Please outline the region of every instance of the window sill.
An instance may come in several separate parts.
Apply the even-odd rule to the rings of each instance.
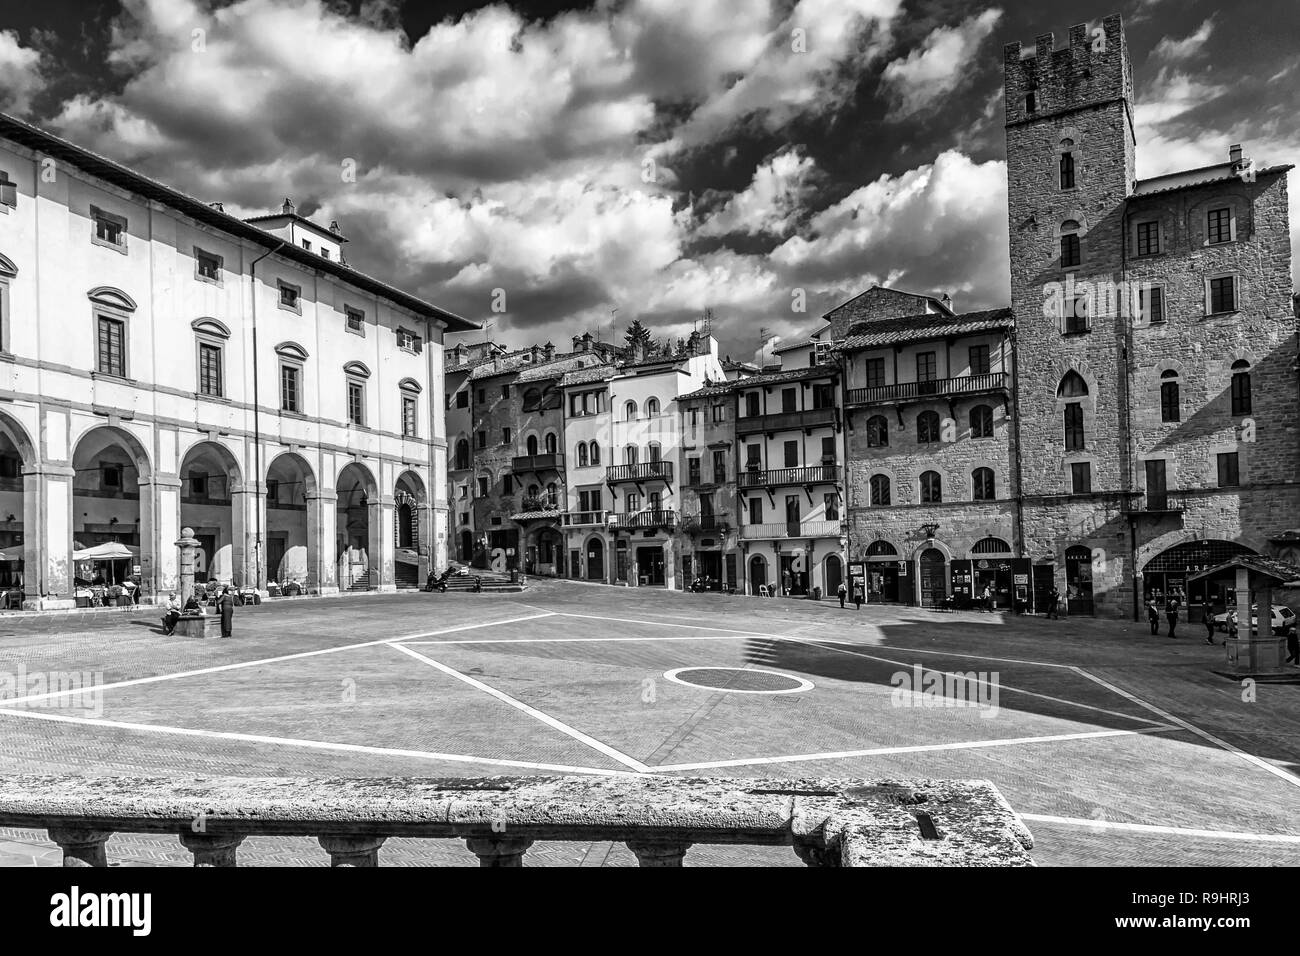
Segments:
[[[119,244],[110,242],[99,238],[98,236],[92,235],[91,240],[93,245],[114,251],[122,255],[128,255],[128,250],[125,242]]]
[[[90,373],[92,380],[104,379],[108,381],[134,385],[136,381],[135,379],[126,375],[122,375],[115,373],[100,371],[93,371]]]
[[[285,417],[302,421],[311,421],[310,416],[298,411],[285,409],[281,408],[278,413],[281,417]]]
[[[233,404],[233,400],[222,395],[212,395],[199,392],[194,393],[196,400],[211,402],[228,405]]]
[[[301,306],[289,306],[282,303],[277,303],[279,310],[286,311],[299,315],[302,314]]]
[[[224,286],[223,280],[219,277],[215,278],[204,276],[196,272],[194,276],[194,279],[199,282],[215,286],[222,289]]]
[[[350,334],[356,335],[365,339],[366,335],[364,328],[355,329],[350,326],[345,325],[345,331]]]
[[[1206,320],[1223,318],[1237,316],[1241,310],[1233,308],[1233,309],[1224,311],[1207,313],[1203,316]]]

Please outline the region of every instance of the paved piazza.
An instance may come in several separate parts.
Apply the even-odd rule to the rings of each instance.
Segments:
[[[1300,685],[1258,685],[1251,693],[1210,671],[1224,654],[1192,626],[1176,641],[1148,635],[1145,625],[1088,620],[1059,622],[881,606],[842,610],[835,603],[701,595],[544,581],[515,596],[411,593],[273,602],[238,612],[234,640],[197,642],[162,636],[154,611],[0,618],[0,673],[92,672],[104,687],[93,698],[70,701],[29,693],[0,703],[0,772],[209,775],[416,776],[561,773],[989,778],[998,786],[1035,832],[1039,864],[1300,864]],[[971,673],[986,683],[952,684],[983,695],[984,706],[934,706],[954,699],[900,695],[892,685],[937,672]],[[529,855],[533,864],[636,865],[621,845],[537,843]],[[393,840],[381,851],[385,865],[475,864],[458,841]],[[110,858],[121,865],[191,862],[175,839],[121,834],[109,841]],[[327,865],[315,840],[249,838],[240,852],[245,863]],[[0,830],[0,865],[55,865],[61,856],[40,831]],[[793,852],[765,848],[694,848],[689,864],[799,864]]]

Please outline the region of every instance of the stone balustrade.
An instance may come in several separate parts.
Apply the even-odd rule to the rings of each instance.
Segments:
[[[114,832],[176,834],[198,866],[235,866],[239,846],[247,837],[315,836],[334,866],[377,866],[383,842],[392,837],[462,839],[483,866],[519,867],[534,841],[624,842],[643,866],[680,866],[694,844],[789,846],[808,866],[1031,866],[1032,835],[995,787],[988,781],[683,778],[666,776],[434,778],[156,778],[18,775],[0,779],[0,826],[45,829],[64,854],[64,866],[107,866],[107,844]]]

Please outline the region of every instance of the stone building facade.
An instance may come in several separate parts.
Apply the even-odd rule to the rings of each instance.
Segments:
[[[1012,303],[1016,327],[1016,372],[1020,417],[1013,452],[1022,481],[1025,556],[1051,572],[1075,611],[1132,616],[1145,595],[1184,591],[1193,618],[1225,600],[1229,582],[1189,583],[1188,573],[1245,550],[1269,555],[1274,540],[1300,512],[1300,405],[1294,368],[1296,353],[1285,166],[1257,168],[1234,147],[1225,163],[1140,181],[1135,176],[1132,76],[1122,21],[1113,15],[1096,27],[1074,26],[1061,50],[1046,33],[1026,56],[1016,43],[1004,49]]]
[[[740,587],[739,508],[737,477],[736,409],[733,383],[717,383],[680,396],[676,403],[681,432],[681,495],[682,505],[681,536],[684,588],[713,591],[734,591]]]
[[[78,581],[94,576],[137,578],[147,601],[177,587],[177,542],[183,527],[194,527],[201,544],[201,575],[218,581],[267,590],[272,581],[326,594],[347,587],[387,589],[442,563],[447,539],[442,335],[474,324],[350,268],[342,256],[342,231],[306,220],[289,202],[275,215],[244,221],[22,122],[0,116],[0,177],[15,185],[0,192],[0,457],[8,540],[1,563],[26,608],[69,607],[80,597]],[[130,556],[117,561],[78,557],[101,545],[118,545]]]

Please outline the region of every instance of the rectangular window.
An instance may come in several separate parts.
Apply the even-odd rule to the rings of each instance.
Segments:
[[[1139,222],[1136,227],[1137,241],[1137,256],[1143,256],[1159,254],[1159,222]]]
[[[701,460],[697,457],[688,458],[688,484],[693,485],[698,485],[702,483],[701,472]]]
[[[92,206],[91,213],[94,224],[94,230],[93,237],[98,243],[120,248],[125,248],[127,220],[119,216],[104,211]]]
[[[822,438],[821,445],[821,459],[823,463],[834,462],[836,458],[835,438],[828,436]]]
[[[1236,310],[1235,281],[1234,276],[1211,278],[1209,282],[1210,296],[1210,314],[1228,313]]]
[[[469,394],[468,390],[462,390],[456,393],[455,404],[458,409],[465,409],[469,407]]]
[[[756,392],[751,392],[746,394],[745,398],[746,404],[746,417],[756,417],[760,415],[760,395]]]
[[[221,257],[197,249],[195,253],[196,263],[196,274],[198,278],[214,282],[221,282],[222,262]]]
[[[1207,217],[1207,233],[1209,243],[1214,244],[1229,242],[1231,238],[1231,214],[1228,208],[1209,210]]]
[[[871,358],[866,360],[865,369],[866,387],[871,388],[881,387],[885,385],[885,360],[882,358]]]
[[[512,473],[504,473],[502,477],[503,494],[508,495],[513,494],[514,490],[514,477]]]
[[[364,386],[357,382],[347,382],[347,391],[348,421],[354,425],[361,426],[365,425],[364,408]]]
[[[328,248],[322,247],[320,250],[320,254],[323,258],[328,260],[331,256],[331,252]]]
[[[480,387],[476,392],[476,402],[481,405],[486,403],[486,390]]]
[[[415,397],[407,395],[402,395],[402,420],[403,436],[410,438],[417,437],[417,405]]]
[[[838,495],[834,493],[825,493],[824,498],[825,520],[839,520]]]
[[[713,481],[718,484],[726,483],[726,451],[719,449],[713,451],[712,459],[713,471]]]
[[[785,468],[797,467],[799,463],[799,441],[787,441],[783,443],[784,461]]]
[[[101,475],[101,487],[108,488],[115,488],[120,489],[123,484],[123,466],[116,464],[100,465]]]
[[[1163,294],[1163,288],[1158,286],[1139,289],[1139,307],[1141,316],[1148,324],[1159,324],[1165,321]]]
[[[201,394],[214,397],[221,397],[223,393],[222,352],[221,347],[206,343],[199,343],[199,389]]]
[[[405,329],[398,329],[396,332],[397,344],[400,349],[411,351],[417,351],[417,339],[413,332]]]
[[[1231,412],[1233,416],[1252,414],[1252,400],[1251,377],[1249,371],[1238,371],[1233,373],[1230,386]]]
[[[1072,402],[1065,405],[1064,414],[1065,447],[1067,451],[1080,450],[1085,449],[1085,439],[1083,410],[1082,403]]]
[[[830,383],[818,383],[813,385],[813,408],[817,409],[830,408],[835,406],[835,401],[833,385]]]
[[[1091,467],[1089,461],[1070,464],[1072,487],[1073,494],[1090,494],[1092,489],[1091,482]]]
[[[501,398],[504,400],[508,400],[510,397],[510,384],[505,384],[501,386]]]
[[[281,395],[281,410],[291,412],[300,412],[299,370],[296,366],[282,365],[280,371]]]
[[[1062,152],[1060,160],[1060,189],[1071,189],[1075,187],[1075,166],[1073,156],[1071,152]]]
[[[1060,241],[1061,255],[1061,267],[1079,266],[1081,262],[1081,248],[1079,236],[1075,234],[1069,234],[1061,237]]]
[[[937,376],[937,363],[935,351],[917,353],[916,357],[917,381],[922,382],[935,381]]]
[[[1144,463],[1145,468],[1147,503],[1148,509],[1157,510],[1164,510],[1168,505],[1166,470],[1166,460],[1149,460]]]
[[[98,372],[124,377],[126,376],[125,352],[125,325],[123,321],[100,315],[98,319]]]
[[[1088,308],[1088,296],[1079,294],[1072,302],[1065,303],[1066,314],[1064,331],[1068,334],[1075,333],[1084,333],[1090,331],[1090,318]]]
[[[365,315],[363,311],[350,307],[345,306],[346,329],[351,332],[364,334],[364,327]]]
[[[763,524],[763,507],[761,498],[752,498],[748,500],[749,512],[749,523],[753,525]]]
[[[640,510],[640,498],[639,494],[631,492],[625,495],[626,503],[627,512],[635,512]]]
[[[0,169],[0,205],[11,207],[16,207],[17,203],[17,186],[15,182],[10,179],[6,171]]]
[[[189,489],[190,497],[195,498],[206,498],[208,495],[208,475],[199,473],[191,473],[189,479]]]
[[[796,412],[797,408],[797,390],[793,388],[783,388],[781,393],[782,399],[782,413]]]
[[[311,251],[312,245],[309,240],[303,239],[301,242],[302,248],[307,251]]]
[[[489,492],[488,477],[481,476],[477,478],[478,495],[480,498],[484,498],[488,496]]]
[[[289,310],[296,311],[300,311],[300,289],[296,286],[283,282],[279,282],[279,307]]]
[[[512,429],[509,427],[503,427],[502,432],[502,444],[510,445],[512,438]]]
[[[1217,454],[1218,482],[1219,487],[1234,487],[1240,485],[1239,468],[1239,455],[1235,452],[1221,453]]]
[[[274,479],[268,479],[266,482],[266,496],[268,503],[279,502],[279,481]]]
[[[990,349],[988,345],[970,346],[969,353],[970,375],[982,375],[990,373]]]
[[[486,440],[487,436],[485,431],[476,431],[476,446],[478,449],[482,449],[486,448],[487,441]]]
[[[1180,390],[1177,381],[1167,381],[1162,383],[1160,387],[1161,415],[1162,422],[1177,422],[1181,420],[1180,405]]]
[[[712,406],[712,419],[714,423],[724,422],[726,419],[726,412],[727,406],[724,404],[716,404]]]
[[[753,471],[761,470],[761,446],[756,444],[746,445],[746,470]]]

